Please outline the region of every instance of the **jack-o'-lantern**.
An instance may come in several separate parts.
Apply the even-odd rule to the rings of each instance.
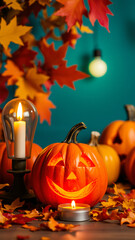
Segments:
[[[124,121],[120,120],[117,120],[109,124],[103,131],[100,138],[100,143],[109,145],[113,147],[117,152],[118,153],[121,160],[121,169],[124,176],[124,168],[125,160],[128,154],[135,145],[135,107],[132,105],[125,105],[125,108],[127,112],[128,116],[128,120]]]
[[[96,204],[103,196],[106,190],[107,186],[107,173],[105,165],[103,160],[100,155],[95,149],[90,146],[86,144],[81,143],[77,143],[76,139],[77,135],[81,129],[85,129],[86,127],[84,123],[79,123],[72,128],[69,132],[66,138],[63,142],[59,143],[55,143],[48,146],[40,153],[35,162],[32,169],[32,178],[33,188],[38,199],[42,202],[46,204],[51,204],[52,206],[56,206],[60,203],[64,203],[71,202],[71,200],[75,200],[76,202],[87,203],[92,206]]]
[[[7,172],[7,170],[12,169],[12,160],[8,158],[7,154],[6,143],[4,142],[0,142],[0,153],[1,151],[0,158],[0,183],[9,183],[11,186],[13,182],[13,175]],[[37,144],[33,143],[32,146],[31,154],[31,158],[26,160],[26,169],[27,169],[31,170],[33,166],[34,162],[36,159],[38,155],[42,150],[42,148]],[[31,179],[31,172],[24,176],[25,183],[28,189],[31,188],[32,188]]]
[[[100,136],[100,133],[95,131],[92,131],[90,140],[88,144],[96,149],[102,157],[105,163],[105,165],[107,169],[108,181],[108,185],[109,185],[117,181],[120,173],[120,159],[117,153],[114,148],[105,144],[99,144],[98,140]]]

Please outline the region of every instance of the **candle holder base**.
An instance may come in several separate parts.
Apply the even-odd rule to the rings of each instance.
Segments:
[[[36,198],[35,197],[34,193],[31,192],[27,190],[27,189],[24,182],[24,176],[25,174],[30,172],[30,170],[26,170],[28,169],[24,170],[8,170],[8,173],[10,173],[14,175],[14,180],[13,184],[10,188],[10,189],[6,191],[1,194],[0,195],[0,199],[2,199],[6,201],[11,202],[15,200],[16,198],[20,198],[21,202],[23,200],[32,199]]]

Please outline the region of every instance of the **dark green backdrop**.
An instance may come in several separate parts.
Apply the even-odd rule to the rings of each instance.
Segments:
[[[60,88],[57,83],[52,87],[50,99],[56,105],[56,109],[51,110],[52,114],[50,127],[46,121],[42,124],[38,123],[35,135],[34,141],[44,148],[46,146],[54,142],[62,141],[65,137],[69,129],[74,125],[82,121],[86,124],[87,128],[80,133],[78,137],[78,141],[83,142],[88,142],[92,130],[102,131],[105,126],[117,119],[126,119],[126,113],[124,107],[125,104],[131,104],[135,105],[135,0],[112,0],[113,4],[109,6],[110,10],[114,13],[114,16],[109,16],[109,25],[110,33],[108,33],[106,29],[98,25],[95,29],[89,24],[90,28],[97,32],[97,40],[98,46],[102,51],[103,59],[106,61],[108,68],[106,75],[100,78],[89,78],[75,82],[75,91],[67,87]],[[94,36],[91,34],[83,34],[77,43],[75,49],[69,48],[66,58],[68,61],[68,66],[76,64],[78,65],[78,69],[87,72],[88,61],[92,58],[92,53],[94,46]]]

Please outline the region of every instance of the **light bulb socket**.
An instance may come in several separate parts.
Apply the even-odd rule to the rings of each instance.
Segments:
[[[101,50],[99,49],[95,49],[93,53],[93,56],[96,57],[101,57]]]

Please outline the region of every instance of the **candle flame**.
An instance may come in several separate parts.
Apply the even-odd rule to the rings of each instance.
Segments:
[[[74,199],[71,203],[71,207],[73,208],[77,207],[76,206]]]
[[[22,120],[22,114],[23,110],[22,112],[22,106],[21,102],[19,102],[17,112],[17,120]]]

